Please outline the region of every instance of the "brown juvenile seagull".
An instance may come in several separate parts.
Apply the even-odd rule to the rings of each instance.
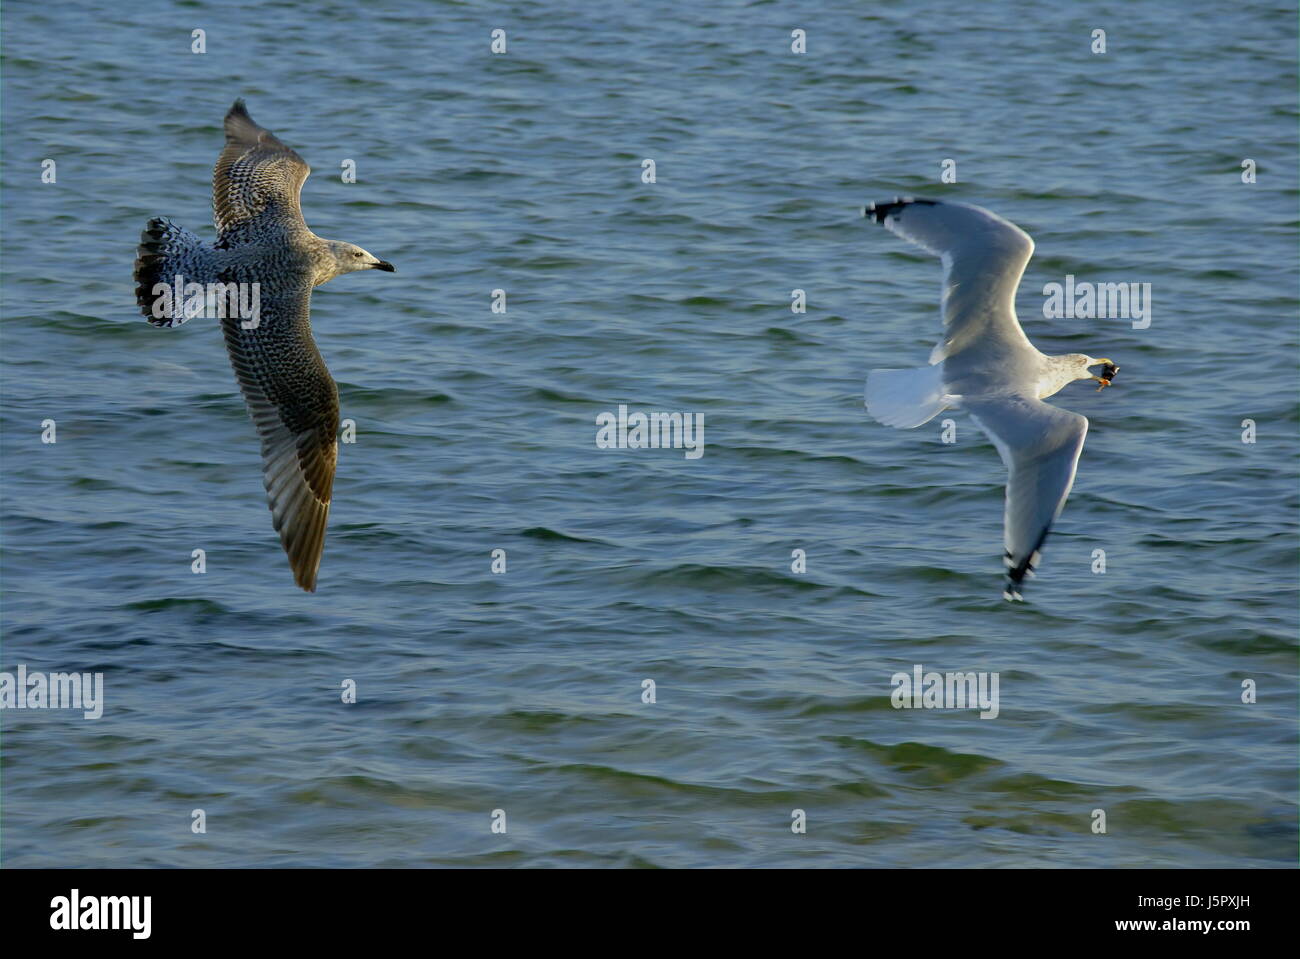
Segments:
[[[213,205],[217,240],[212,246],[163,217],[150,220],[143,233],[134,269],[138,305],[151,324],[170,328],[207,309],[219,316],[232,366],[261,441],[264,477],[272,516],[298,586],[314,592],[323,548],[336,464],[339,406],[336,386],[312,338],[309,315],[312,288],[340,274],[371,268],[393,272],[395,267],[353,244],[319,238],[305,225],[298,196],[311,169],[297,153],[251,119],[242,99],[236,100],[224,120],[226,143],[213,172]]]

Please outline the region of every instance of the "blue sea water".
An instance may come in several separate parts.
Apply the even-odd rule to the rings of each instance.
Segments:
[[[103,718],[60,709],[0,712],[0,861],[7,866],[640,866],[1275,867],[1295,865],[1297,844],[1297,36],[1295,7],[1168,0],[1024,6],[997,2],[449,3],[20,2],[3,5],[0,398],[0,669],[103,672]],[[339,277],[313,296],[313,329],[357,438],[342,446],[318,593],[296,590],[266,510],[257,443],[213,321],[155,330],[135,310],[131,267],[143,223],[164,214],[210,239],[210,178],[224,113],[235,98],[314,166],[302,207],[316,233],[361,244],[399,270]],[[1076,383],[1052,401],[1092,420],[1076,484],[1022,607],[1000,601],[1002,468],[994,448],[962,413],[948,445],[939,420],[905,433],[869,421],[860,396],[868,369],[922,364],[938,334],[939,262],[860,218],[862,204],[898,193],[976,202],[1018,223],[1037,241],[1017,302],[1026,332],[1042,350],[1113,357],[1123,369],[1109,391]],[[705,454],[596,448],[596,416],[619,408],[703,413]],[[1001,711],[893,709],[891,676],[915,667],[998,673]],[[1065,279],[1151,283],[1152,322],[1044,318],[1042,287]]]

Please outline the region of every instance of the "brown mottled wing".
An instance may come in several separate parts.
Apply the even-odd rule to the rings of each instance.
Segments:
[[[241,99],[235,101],[224,121],[226,144],[215,166],[213,180],[214,223],[218,236],[217,247],[225,248],[288,232],[306,230],[299,203],[300,190],[311,169],[300,156],[271,133],[254,122]]]
[[[262,295],[257,328],[244,330],[239,317],[224,318],[222,326],[230,359],[251,416],[261,438],[264,479],[275,528],[278,532],[298,586],[314,592],[323,547],[337,458],[338,392],[312,337],[309,323],[310,287],[297,290]]]

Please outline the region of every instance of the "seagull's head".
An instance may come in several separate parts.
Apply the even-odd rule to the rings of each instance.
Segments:
[[[367,269],[376,269],[388,272],[395,272],[395,268],[391,263],[381,260],[359,246],[341,241],[329,241],[329,251],[334,261],[335,275]]]
[[[1080,364],[1080,371],[1075,379],[1083,379],[1094,380],[1099,383],[1098,391],[1110,386],[1115,375],[1119,371],[1119,367],[1110,358],[1095,358],[1082,354],[1073,354],[1071,358],[1077,360]],[[1102,366],[1100,375],[1093,374],[1090,369],[1095,366]]]

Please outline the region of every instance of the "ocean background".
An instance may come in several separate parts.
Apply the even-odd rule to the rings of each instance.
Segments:
[[[1173,0],[1038,5],[907,2],[536,3],[49,3],[9,0],[3,9],[0,669],[104,673],[104,717],[57,709],[0,712],[0,860],[6,867],[539,866],[630,867],[1288,867],[1297,856],[1297,291],[1297,19],[1294,5]],[[234,98],[315,167],[301,197],[308,225],[394,262],[398,272],[346,275],[315,292],[312,324],[357,440],[342,446],[318,593],[295,589],[265,504],[257,442],[213,320],[155,330],[136,311],[131,271],[141,227],[163,214],[211,240],[210,178]],[[1112,357],[1123,369],[1109,391],[1075,383],[1052,401],[1092,420],[1075,487],[1021,607],[1000,600],[1003,470],[994,448],[961,412],[907,432],[874,424],[861,407],[868,369],[923,364],[938,335],[939,262],[860,218],[862,204],[899,193],[975,202],[1013,220],[1037,240],[1017,302],[1027,333],[1042,350]],[[914,667],[999,672],[1001,712],[892,709],[890,678]],[[703,413],[706,451],[596,449],[596,416],[619,408]],[[1152,322],[1043,318],[1043,285],[1075,280],[1152,284]],[[807,31],[807,54],[791,53],[791,30]],[[206,54],[191,53],[191,30],[206,30]],[[656,160],[657,183],[641,183],[642,159]],[[492,290],[507,290],[507,313],[491,312]]]

